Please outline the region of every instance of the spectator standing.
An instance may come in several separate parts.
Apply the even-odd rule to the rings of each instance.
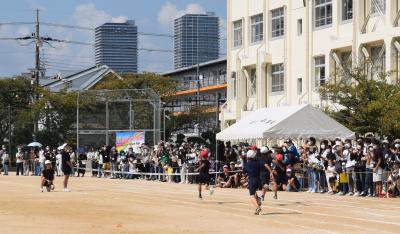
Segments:
[[[84,177],[86,170],[86,165],[87,157],[85,153],[81,153],[80,155],[79,153],[78,160],[78,172],[77,176],[79,177],[80,175],[81,173],[83,178]]]
[[[3,144],[1,152],[1,156],[3,171],[3,175],[8,175],[8,173],[10,162],[10,158],[5,146]]]
[[[23,167],[24,171],[23,175],[26,176],[30,175],[29,174],[30,166],[29,167],[30,163],[29,154],[27,151],[24,151],[23,154]]]
[[[22,175],[24,174],[24,170],[23,166],[24,162],[24,153],[22,152],[22,148],[20,147],[17,148],[16,159],[16,174],[18,177],[20,173]]]
[[[69,178],[72,172],[73,166],[71,162],[70,153],[71,149],[69,145],[65,145],[62,154],[62,169],[64,176],[63,187],[63,191],[65,192],[69,192],[68,185]]]
[[[57,176],[63,176],[62,167],[62,151],[60,150],[58,150],[56,157],[56,163],[57,167],[56,172],[57,172]]]

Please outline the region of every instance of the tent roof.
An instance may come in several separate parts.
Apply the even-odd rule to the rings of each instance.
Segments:
[[[318,139],[333,139],[338,137],[347,139],[356,137],[354,133],[321,111],[308,104],[307,105],[289,106],[270,108],[262,108],[255,111],[231,126],[217,134],[217,140],[243,140],[266,139],[301,138],[314,137]]]

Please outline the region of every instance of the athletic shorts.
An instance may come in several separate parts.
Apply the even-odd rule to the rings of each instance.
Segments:
[[[49,186],[53,185],[53,183],[46,180],[44,183],[45,188],[46,187],[51,187]]]
[[[64,175],[70,175],[72,172],[70,167],[63,167],[62,170]]]
[[[261,186],[263,186],[267,184],[269,184],[270,178],[270,177],[269,173],[262,173],[260,176],[261,182]]]
[[[261,184],[261,182],[259,178],[249,178],[249,180],[248,187],[250,195],[255,195],[257,191],[258,191]]]
[[[276,174],[278,175],[274,175],[274,180],[277,185],[287,184],[287,180],[286,175],[284,175]]]
[[[200,173],[197,178],[197,183],[202,184],[209,184],[210,182],[210,178],[209,174]]]

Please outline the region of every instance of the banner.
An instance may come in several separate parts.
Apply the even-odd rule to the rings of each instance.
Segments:
[[[117,132],[116,135],[116,148],[118,152],[123,151],[128,151],[128,148],[132,147],[134,152],[136,153],[140,153],[140,147],[145,141],[145,132],[139,132],[134,131],[130,132]]]

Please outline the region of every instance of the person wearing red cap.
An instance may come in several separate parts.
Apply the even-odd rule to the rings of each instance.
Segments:
[[[274,160],[273,158],[273,172],[272,174],[274,182],[273,191],[274,189],[274,194],[273,198],[276,199],[277,199],[277,194],[278,188],[282,187],[282,185],[287,184],[286,171],[285,165],[283,164],[283,160],[284,158],[282,154],[278,153],[275,156]]]
[[[194,171],[199,172],[199,174],[197,178],[198,188],[198,195],[199,199],[202,199],[202,187],[203,185],[208,186],[210,182],[210,174],[209,176],[210,163],[208,160],[208,154],[209,154],[208,150],[204,149],[206,150],[201,151],[200,156],[199,167]]]

